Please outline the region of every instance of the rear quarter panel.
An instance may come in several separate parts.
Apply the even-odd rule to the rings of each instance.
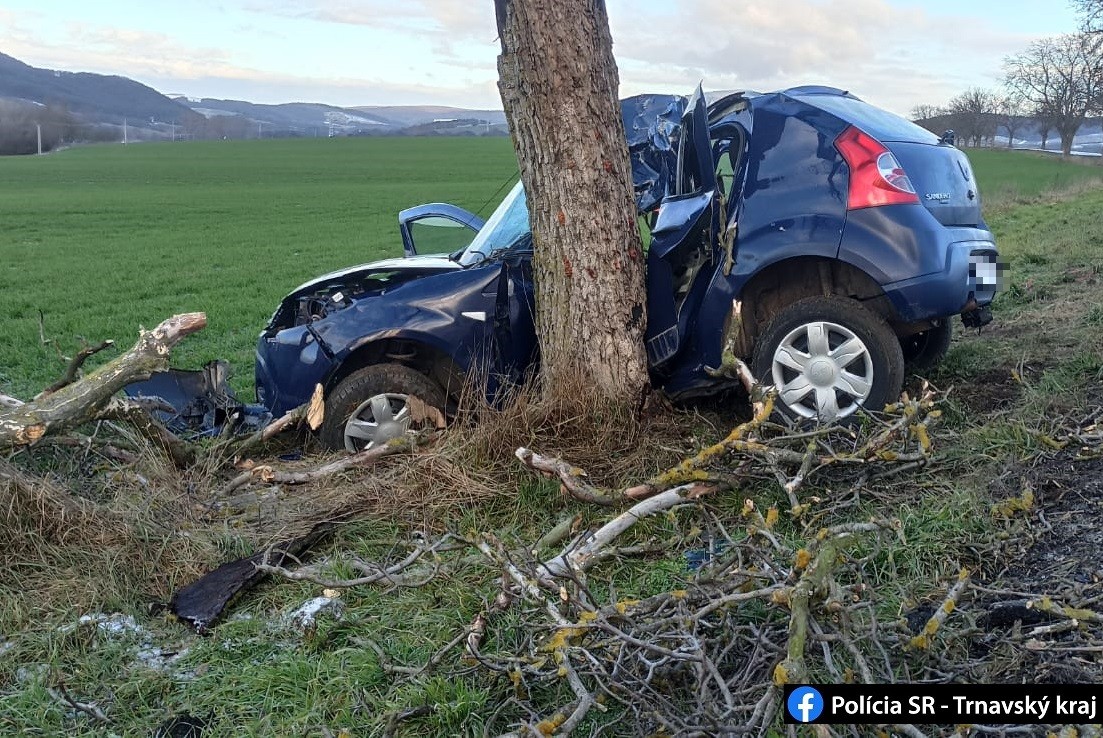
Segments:
[[[782,95],[770,95],[755,102],[754,131],[748,153],[749,158],[742,205],[738,217],[737,251],[733,273],[738,286],[765,265],[793,256],[836,257],[845,224],[848,176],[846,164],[834,146],[834,140],[846,125],[830,114]]]

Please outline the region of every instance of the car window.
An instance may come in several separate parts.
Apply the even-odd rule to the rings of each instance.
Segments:
[[[528,207],[522,184],[518,182],[502,201],[459,258],[459,262],[466,267],[479,263],[496,251],[512,248],[531,236]]]
[[[409,223],[409,229],[412,240],[419,254],[429,254],[452,253],[464,247],[471,242],[474,229],[464,224],[446,217],[432,215],[416,219]]]
[[[722,192],[727,194],[731,192],[731,185],[734,178],[734,172],[732,167],[731,158],[727,155],[732,142],[728,139],[723,139],[715,142],[713,146],[714,156],[716,160],[716,177]]]

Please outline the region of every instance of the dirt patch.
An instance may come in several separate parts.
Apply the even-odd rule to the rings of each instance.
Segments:
[[[1011,467],[990,486],[997,510],[1012,511],[1018,519],[1009,527],[1010,535],[1004,547],[977,580],[977,595],[971,606],[980,630],[971,642],[971,655],[979,660],[970,669],[974,676],[990,682],[1100,683],[1103,679],[1103,621],[1097,613],[1103,598],[1103,526],[1098,525],[1103,513],[1103,458],[1083,458],[1076,449],[1067,449]]]
[[[1010,408],[1019,396],[1023,386],[1010,369],[1003,366],[985,371],[965,382],[960,382],[955,385],[951,397],[966,407],[972,414],[983,414]]]

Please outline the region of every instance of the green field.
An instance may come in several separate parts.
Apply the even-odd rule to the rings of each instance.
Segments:
[[[427,201],[453,202],[485,216],[517,173],[510,141],[499,138],[366,138],[153,144],[77,148],[45,156],[0,159],[0,313],[7,317],[0,339],[0,391],[27,397],[54,379],[63,367],[57,349],[69,356],[84,341],[95,342],[109,337],[126,346],[140,325],[151,326],[173,313],[201,310],[208,313],[209,327],[177,349],[175,362],[191,368],[218,357],[229,360],[235,371],[234,386],[250,394],[253,341],[281,297],[296,285],[325,271],[402,253],[395,217],[400,209]],[[990,202],[1012,201],[1103,177],[1103,168],[1022,152],[978,150],[971,153],[983,191]],[[39,312],[47,339],[54,345],[41,343]]]
[[[1103,180],[1103,162],[1097,157],[1074,157],[1064,160],[1055,155],[1029,151],[1009,151],[1005,149],[967,149],[987,205],[1003,205],[1011,201],[1033,198],[1046,193],[1063,192],[1079,186],[1094,186]]]
[[[404,207],[434,201],[452,202],[485,215],[516,175],[516,163],[509,139],[348,138],[249,142],[218,142],[85,147],[40,157],[0,158],[0,313],[6,317],[0,336],[0,391],[27,397],[55,378],[63,367],[54,347],[40,344],[39,310],[47,333],[68,354],[80,347],[78,336],[94,342],[108,337],[128,346],[140,324],[149,327],[177,312],[206,310],[210,327],[181,346],[174,359],[182,365],[197,366],[212,358],[228,358],[236,371],[235,386],[247,390],[252,384],[252,350],[255,338],[282,296],[298,284],[325,271],[401,253],[396,215]]]

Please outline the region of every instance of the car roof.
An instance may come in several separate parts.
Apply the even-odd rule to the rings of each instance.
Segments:
[[[937,144],[939,140],[935,134],[896,114],[868,103],[844,90],[825,86],[799,86],[783,90],[773,95],[792,99],[826,112],[846,122],[856,126],[883,143],[894,142],[913,142]],[[768,103],[764,94],[751,103],[753,107]]]

